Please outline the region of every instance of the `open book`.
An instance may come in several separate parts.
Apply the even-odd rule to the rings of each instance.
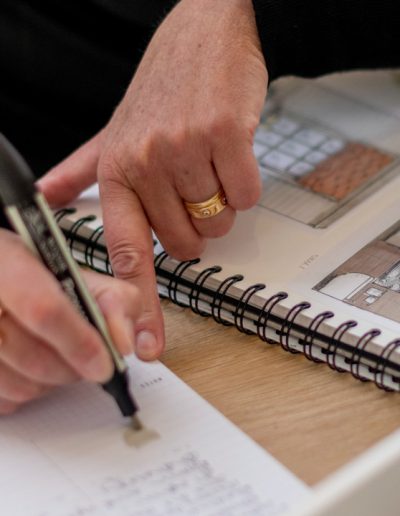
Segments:
[[[180,263],[167,256],[155,237],[155,264],[160,294],[191,308],[200,315],[211,315],[217,322],[236,325],[240,331],[256,333],[266,342],[279,342],[285,350],[304,353],[311,360],[327,362],[332,368],[349,371],[356,377],[375,381],[379,387],[400,390],[400,227],[399,218],[400,176],[400,83],[396,74],[386,72],[358,73],[323,78],[316,81],[284,80],[272,88],[255,140],[254,150],[259,161],[264,187],[261,200],[255,208],[239,214],[233,230],[227,236],[210,242],[201,259]],[[76,258],[97,270],[112,273],[103,237],[100,208],[96,191],[92,190],[76,202],[74,209],[60,210],[58,218]]]

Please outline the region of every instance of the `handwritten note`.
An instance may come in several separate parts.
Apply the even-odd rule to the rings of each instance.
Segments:
[[[124,439],[125,424],[111,399],[96,386],[81,383],[54,393],[48,399],[39,401],[15,415],[0,421],[0,486],[3,513],[15,516],[162,516],[174,515],[241,516],[273,516],[281,514],[307,494],[308,488],[176,377],[160,363],[144,364],[132,357],[130,364],[133,388],[141,408],[141,417],[146,426],[157,431],[160,437],[139,448],[127,446]]]

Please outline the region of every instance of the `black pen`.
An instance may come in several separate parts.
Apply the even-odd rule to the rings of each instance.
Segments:
[[[34,183],[35,179],[33,174],[27,164],[16,150],[0,132],[0,201],[7,217],[15,232],[19,234],[24,242],[34,253],[40,257],[44,264],[53,274],[60,284],[66,294],[78,310],[99,332],[105,345],[109,352],[114,365],[114,372],[112,378],[101,386],[115,399],[123,416],[132,418],[132,425],[137,430],[143,429],[137,414],[138,408],[129,388],[126,363],[115,347],[110,336],[106,323],[96,303],[89,292],[82,278],[78,267],[70,251],[50,209],[42,193],[37,190]]]

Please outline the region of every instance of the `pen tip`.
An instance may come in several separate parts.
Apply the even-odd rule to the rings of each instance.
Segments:
[[[143,429],[143,425],[140,420],[136,413],[134,414],[131,419],[132,427],[135,431],[139,431]]]

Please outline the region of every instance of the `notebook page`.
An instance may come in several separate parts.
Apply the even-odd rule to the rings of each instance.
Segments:
[[[309,489],[283,466],[232,424],[160,363],[142,363],[133,357],[130,361],[130,372],[136,397],[141,408],[140,416],[145,425],[160,435],[139,447],[129,446],[124,439],[125,426],[112,399],[96,386],[82,383],[55,392],[47,399],[40,400],[18,413],[0,421],[0,482],[2,512],[15,516],[134,516],[189,515],[265,516],[281,514],[306,496]]]
[[[289,296],[273,308],[274,315],[284,320],[295,306],[305,301],[312,305],[296,314],[296,324],[306,329],[322,312],[329,311],[335,315],[322,321],[317,330],[320,334],[330,337],[351,319],[358,324],[344,332],[341,340],[349,346],[344,359],[352,361],[353,352],[360,343],[376,357],[386,353],[389,344],[399,337],[400,329],[400,231],[398,201],[400,190],[400,118],[387,109],[389,104],[400,104],[400,83],[387,72],[382,72],[388,80],[379,80],[379,90],[382,98],[389,98],[388,104],[383,105],[375,100],[377,86],[374,72],[368,72],[360,82],[357,74],[324,78],[317,81],[286,80],[282,91],[282,83],[274,85],[268,97],[272,100],[272,112],[267,107],[255,136],[255,153],[259,162],[264,187],[259,204],[251,210],[238,213],[233,229],[225,237],[210,240],[200,262],[187,268],[178,268],[178,262],[169,259],[162,262],[162,269],[183,277],[192,286],[203,272],[217,265],[222,269],[208,276],[203,286],[214,292],[230,277],[240,274],[244,278],[229,286],[229,295],[238,299],[255,284],[263,284],[266,288],[251,295],[249,305],[261,309],[267,300],[283,290]],[[101,212],[94,190],[76,203],[77,213],[71,217],[71,222],[84,215]],[[258,312],[247,310],[243,325],[252,332],[257,331]],[[175,283],[159,277],[160,293],[169,296],[174,295]],[[223,306],[223,318],[235,324],[243,324],[228,304]],[[90,234],[86,242],[90,257],[90,237],[101,222],[100,218],[84,224]],[[365,364],[364,376],[375,380],[374,361]],[[291,347],[298,351],[306,351],[292,331]],[[390,362],[400,364],[400,347],[390,354]],[[190,287],[180,286],[182,301],[187,303]],[[277,328],[269,328],[267,337],[275,341]],[[387,387],[399,389],[398,382],[387,378]],[[372,339],[361,341],[372,328],[377,328]],[[209,310],[212,297],[204,298],[205,311]],[[104,259],[93,263],[104,271]],[[81,257],[85,261],[85,241],[82,242]],[[339,364],[343,369],[350,369],[349,364]],[[326,360],[322,351],[316,358]],[[156,246],[156,253],[162,252],[161,246]]]

